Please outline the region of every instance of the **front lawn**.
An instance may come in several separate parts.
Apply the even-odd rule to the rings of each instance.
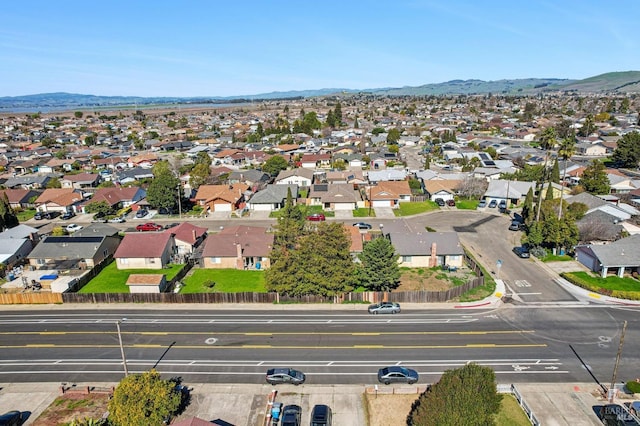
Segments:
[[[198,293],[221,292],[227,293],[246,292],[267,293],[264,282],[264,271],[250,271],[231,269],[194,269],[189,275],[182,280],[184,286],[181,288],[180,293]]]
[[[36,210],[34,209],[28,209],[17,212],[16,211],[16,216],[21,224],[31,219],[35,216]]]
[[[577,286],[581,287],[594,292],[625,299],[636,300],[640,300],[640,281],[630,277],[621,278],[616,276],[609,276],[606,278],[594,275],[588,272],[567,272],[560,275]]]
[[[541,259],[544,262],[566,261],[569,261],[574,260],[572,256],[566,255],[555,255],[550,251],[548,251],[546,256]]]
[[[375,212],[373,208],[359,208],[355,210],[353,210],[353,217],[375,217]]]
[[[393,210],[395,216],[409,216],[427,212],[439,209],[438,205],[432,201],[425,201],[423,202],[405,202],[399,203],[399,208]]]
[[[121,270],[117,269],[115,260],[103,269],[100,273],[82,288],[77,293],[129,293],[129,287],[125,284],[131,274],[165,274],[167,281],[173,279],[176,275],[185,265],[180,264],[172,265],[164,269],[133,269]]]
[[[462,200],[458,200],[456,203],[457,208],[459,209],[476,210],[479,202],[479,200],[474,200],[464,199]]]

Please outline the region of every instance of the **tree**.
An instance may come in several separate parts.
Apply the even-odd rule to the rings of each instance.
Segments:
[[[397,143],[399,140],[401,135],[399,129],[395,128],[393,128],[388,131],[387,138],[387,142],[390,143]]]
[[[486,191],[488,187],[488,184],[486,180],[481,178],[476,178],[471,176],[467,176],[458,187],[457,189],[460,196],[466,199],[479,199]]]
[[[268,173],[270,176],[275,177],[283,170],[287,169],[289,165],[286,159],[279,155],[274,155],[265,161],[262,167],[263,172]]]
[[[189,183],[192,188],[197,189],[202,185],[206,183],[209,178],[211,174],[211,169],[207,164],[203,163],[197,163],[191,171],[189,175]]]
[[[101,214],[103,217],[112,213],[112,208],[106,201],[102,200],[103,201],[93,201],[89,203],[85,206],[85,212],[92,214]]]
[[[533,188],[530,188],[526,195],[525,200],[523,204],[521,215],[525,224],[529,225],[533,219],[534,215],[533,204],[533,200],[534,196],[533,192]]]
[[[575,152],[575,139],[573,135],[572,135],[561,140],[558,152],[559,156],[563,159],[564,163],[563,168],[562,185],[564,189],[566,179],[567,167],[567,162]],[[562,190],[560,197],[560,205],[559,214],[558,218],[561,219],[562,215],[564,196],[564,190]]]
[[[580,183],[586,191],[595,195],[605,194],[609,194],[610,190],[610,184],[606,173],[604,164],[596,159],[585,169],[581,178]]]
[[[538,181],[538,185],[541,191],[544,184],[545,176],[547,172],[547,165],[551,149],[556,145],[557,141],[557,134],[555,128],[551,127],[546,127],[541,133],[539,137],[540,143],[541,148],[546,151],[545,156],[544,166],[543,166],[541,179]],[[536,214],[536,221],[538,221],[540,213],[541,207],[542,198],[539,192],[538,201],[538,206]]]
[[[7,229],[12,228],[19,225],[19,221],[15,212],[11,206],[9,202],[7,194],[5,192],[0,200],[0,231]]]
[[[595,125],[593,116],[589,113],[585,118],[581,128],[579,130],[579,135],[583,137],[587,137],[590,135],[595,131],[596,127]]]
[[[550,177],[550,181],[557,184],[560,182],[560,173],[558,160],[556,159],[552,167]]]
[[[337,102],[335,106],[334,112],[336,128],[342,126],[342,122],[343,120],[341,106],[340,102]]]
[[[138,426],[161,425],[166,418],[178,411],[181,403],[181,395],[176,389],[175,382],[171,380],[163,380],[154,368],[147,372],[129,375],[122,380],[116,388],[108,405],[109,414],[108,419],[111,426]]]
[[[298,237],[304,234],[305,220],[304,214],[299,206],[293,204],[293,200],[291,188],[288,188],[285,203],[278,220],[274,237],[274,249],[289,251],[295,249]]]
[[[167,161],[160,161],[154,165],[152,171],[155,176],[147,190],[147,200],[153,207],[170,209],[177,205],[178,199],[180,195],[179,189],[180,184],[180,180],[174,175],[170,165]]]
[[[634,169],[637,168],[640,161],[640,132],[634,131],[624,135],[617,143],[617,146],[613,154],[613,159],[616,164],[621,167]]]
[[[59,179],[55,177],[54,177],[50,179],[49,179],[46,184],[46,188],[60,188],[62,187],[61,183]]]
[[[458,369],[445,371],[438,382],[421,394],[410,413],[406,423],[413,426],[456,426],[460,425],[477,426],[495,425],[494,415],[499,411],[502,396],[497,393],[495,374],[491,368],[470,363]]]
[[[81,111],[75,111],[74,114],[75,118],[79,119],[83,117],[83,112]]]
[[[553,200],[554,198],[554,194],[552,182],[548,182],[547,186],[547,190],[545,196],[545,200]]]
[[[362,252],[358,256],[362,265],[358,271],[359,279],[359,283],[369,291],[389,291],[399,286],[400,282],[400,271],[398,263],[399,256],[389,239],[384,237],[376,238],[365,244]]]
[[[195,161],[194,159],[194,164],[204,164],[208,167],[212,165],[212,160],[208,153],[204,151],[200,151],[196,156]]]

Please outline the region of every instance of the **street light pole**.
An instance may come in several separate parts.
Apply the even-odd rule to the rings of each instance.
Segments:
[[[179,183],[178,186],[177,191],[178,189],[178,203],[179,217],[181,220],[181,195],[182,197],[181,190],[181,183]]]
[[[117,320],[116,323],[118,337],[121,354],[123,365],[125,377],[129,376],[128,375],[128,370],[127,363],[124,350],[121,333],[120,326],[120,320]]]

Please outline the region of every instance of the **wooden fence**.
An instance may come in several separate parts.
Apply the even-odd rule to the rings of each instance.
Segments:
[[[63,303],[63,298],[61,293],[39,292],[41,293],[10,293],[0,294],[0,305],[15,304],[59,304]]]

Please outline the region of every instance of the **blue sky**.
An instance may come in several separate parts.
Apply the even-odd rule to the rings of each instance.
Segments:
[[[63,92],[104,95],[159,96],[225,96],[257,94],[278,91],[330,88],[362,89],[421,85],[457,79],[569,78],[580,79],[611,71],[640,70],[640,1],[564,0],[515,0],[495,1],[461,0],[437,1],[422,0],[370,1],[349,0],[297,1],[272,0],[218,1],[65,1],[4,1],[0,15],[0,97],[40,93]]]

